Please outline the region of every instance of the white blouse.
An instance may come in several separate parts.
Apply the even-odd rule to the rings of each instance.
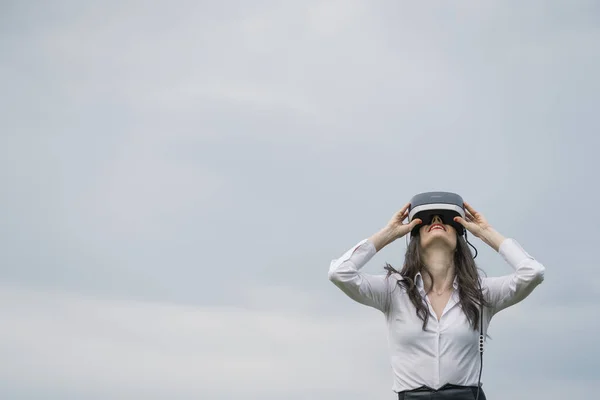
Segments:
[[[469,386],[477,386],[479,377],[479,329],[473,330],[460,306],[456,278],[454,282],[454,291],[439,321],[425,293],[420,272],[414,279],[421,294],[426,300],[431,314],[426,331],[422,330],[423,321],[416,315],[416,311],[405,290],[397,285],[398,280],[403,279],[398,273],[386,278],[386,274],[374,275],[359,271],[376,253],[376,249],[368,239],[364,239],[337,259],[331,261],[328,278],[348,296],[359,303],[378,309],[386,316],[391,365],[394,379],[392,389],[396,392],[413,389],[425,385],[436,389],[447,383]],[[545,268],[525,251],[514,239],[504,239],[498,252],[515,271],[511,274],[499,277],[480,277],[484,295],[490,306],[484,308],[483,327],[485,336],[491,319],[496,313],[523,300],[543,281]]]

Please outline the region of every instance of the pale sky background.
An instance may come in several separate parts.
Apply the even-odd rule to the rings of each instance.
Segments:
[[[383,316],[351,300],[326,279],[330,261],[384,226],[392,215],[417,192],[443,189],[460,193],[504,235],[514,238],[546,267],[546,279],[527,300],[495,316],[484,360],[483,384],[489,399],[542,399],[587,398],[598,386],[600,346],[593,339],[600,328],[600,268],[596,255],[599,240],[600,100],[600,4],[596,1],[411,2],[393,1],[82,1],[24,2],[0,1],[0,399],[129,399],[394,400]],[[512,272],[491,248],[475,238],[478,265],[491,277]],[[385,261],[400,267],[406,243],[400,239],[378,253],[364,270],[380,274]]]

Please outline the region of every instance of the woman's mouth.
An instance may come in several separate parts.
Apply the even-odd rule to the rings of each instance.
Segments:
[[[430,232],[430,231],[438,229],[446,231],[445,227],[443,225],[439,224],[433,224],[429,229],[428,231]]]

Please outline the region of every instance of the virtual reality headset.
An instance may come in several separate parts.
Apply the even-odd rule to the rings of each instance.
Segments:
[[[457,194],[449,192],[424,192],[416,195],[411,199],[408,218],[409,223],[416,218],[422,219],[423,224],[430,225],[435,214],[441,217],[443,223],[454,227],[459,235],[464,235],[464,228],[461,224],[454,221],[453,219],[458,216],[465,218],[464,203],[462,197]],[[410,236],[418,236],[420,224],[411,231]]]

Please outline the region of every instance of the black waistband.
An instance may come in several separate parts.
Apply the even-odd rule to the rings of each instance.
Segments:
[[[478,386],[466,386],[451,384],[446,384],[441,387],[437,389],[432,388],[427,386],[422,386],[411,390],[407,390],[398,392],[398,399],[402,400],[405,398],[404,394],[412,393],[427,392],[431,393],[440,392],[450,391],[459,389],[459,392],[472,393],[474,398],[476,397]],[[480,393],[480,399],[485,399],[485,394],[484,396],[483,391],[481,388]]]
[[[477,390],[478,386],[464,386],[452,384],[447,383],[438,389],[434,389],[424,385],[424,386],[419,387],[411,390],[407,390],[399,392],[400,393],[413,392],[419,392],[424,391],[433,392],[446,390],[453,389],[473,389]]]

